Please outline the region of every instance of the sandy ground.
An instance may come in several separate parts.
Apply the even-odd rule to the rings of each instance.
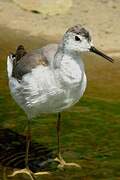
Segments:
[[[27,7],[27,0],[17,1],[19,0],[0,0],[0,26],[2,27],[1,36],[2,38],[2,33],[4,33],[4,29],[11,29],[18,32],[23,32],[24,36],[26,35],[29,37],[31,36],[36,38],[37,37],[50,37],[50,39],[54,39],[59,40],[68,27],[79,23],[83,25],[89,29],[92,33],[94,41],[97,47],[105,51],[111,52],[115,55],[118,55],[120,51],[120,11],[120,0],[80,0],[76,0],[72,1],[72,0],[61,1],[62,5],[58,6],[60,2],[59,0],[56,0],[57,4],[55,7],[55,1],[55,0],[43,0],[39,1],[38,3],[42,2],[37,10],[37,12],[39,8],[39,13],[35,12],[37,5],[33,4],[33,0],[29,0],[29,3]],[[33,7],[34,12],[31,11],[30,7]],[[61,10],[62,6],[64,8]]]

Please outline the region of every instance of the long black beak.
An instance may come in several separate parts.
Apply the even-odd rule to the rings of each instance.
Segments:
[[[106,55],[100,51],[98,50],[93,46],[91,46],[90,51],[91,52],[92,52],[101,56],[109,61],[113,63],[114,61],[112,58]]]

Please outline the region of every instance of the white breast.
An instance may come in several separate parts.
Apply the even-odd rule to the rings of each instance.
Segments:
[[[58,74],[59,74],[59,76],[64,84],[64,86],[74,86],[74,87],[79,85],[81,81],[83,74],[83,69],[79,67],[81,66],[74,61],[75,60],[71,60],[69,61],[66,57],[61,63],[61,65],[60,70]]]
[[[62,88],[64,88],[66,92],[66,96],[65,101],[68,107],[72,106],[74,104],[79,101],[80,98],[83,94],[86,88],[87,82],[87,81],[84,69],[84,65],[82,61],[78,56],[78,60],[77,57],[75,62],[75,59],[70,59],[66,57],[65,57],[61,63],[61,65],[60,72],[58,68],[58,70],[56,70],[56,76],[59,81],[61,84]]]

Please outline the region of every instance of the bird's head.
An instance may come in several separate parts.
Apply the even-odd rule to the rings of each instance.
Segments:
[[[91,35],[90,34],[85,28],[80,25],[75,25],[77,26],[74,26],[68,29],[64,35],[63,41],[64,45],[64,47],[67,51],[76,52],[74,51],[79,52],[92,52],[97,54],[103,57],[111,62],[113,62],[113,59],[95,48],[92,43],[91,39]]]

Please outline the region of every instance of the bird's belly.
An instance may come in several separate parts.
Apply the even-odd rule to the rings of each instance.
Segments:
[[[30,112],[32,115],[32,117],[36,116],[42,113],[53,113],[60,112],[70,107],[75,104],[75,103],[79,101],[80,98],[83,94],[85,90],[86,86],[86,80],[85,80],[78,86],[77,86],[70,88],[62,89],[64,88],[52,88],[48,90],[50,91],[44,92],[41,94],[39,91],[38,94],[34,95],[34,94],[27,97],[27,103],[24,107],[26,108],[24,110],[28,113]]]
[[[53,74],[50,73],[45,79],[45,75],[44,77],[44,81],[39,79],[39,81],[35,81],[35,79],[29,75],[29,79],[27,79],[28,77],[26,76],[26,81],[24,78],[24,83],[21,85],[19,85],[19,83],[13,79],[10,81],[10,85],[11,93],[16,102],[19,104],[22,109],[26,112],[28,116],[33,117],[34,117],[42,113],[51,113],[60,112],[76,103],[79,100],[83,93],[85,89],[86,85],[86,83],[84,79],[86,79],[86,75],[82,80],[81,83],[76,86],[72,85],[74,86],[69,87],[59,86],[60,85],[56,83],[54,77],[52,79]],[[51,77],[49,83],[49,75]]]
[[[60,112],[67,108],[68,108],[74,104],[80,99],[81,95],[81,87],[76,87],[74,88],[65,89],[53,88],[49,89],[49,91],[45,92],[44,90],[43,92],[37,91],[36,93],[36,88],[34,89],[32,89],[32,93],[28,91],[25,89],[20,89],[12,94],[12,95],[15,100],[26,113],[28,116],[33,117],[37,116],[42,113],[53,113]]]
[[[24,107],[24,110],[28,113],[30,112],[32,114],[32,118],[33,117],[42,113],[53,113],[60,112],[67,108],[68,108],[77,102],[80,98],[80,88],[76,87],[78,88],[69,89],[65,90],[67,89],[55,89],[43,94],[39,94],[39,93],[35,95],[31,95],[27,97],[27,101]]]

